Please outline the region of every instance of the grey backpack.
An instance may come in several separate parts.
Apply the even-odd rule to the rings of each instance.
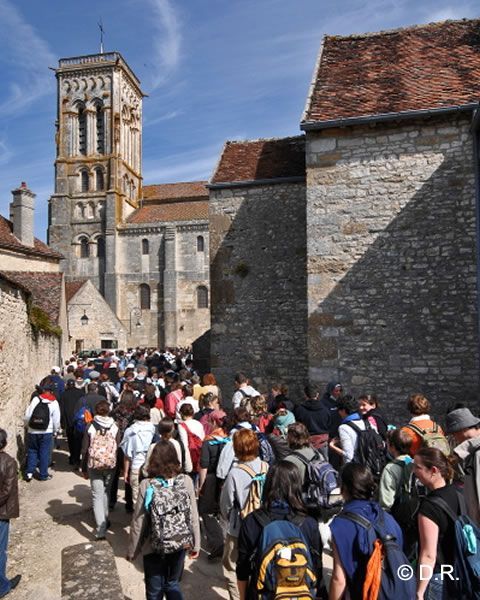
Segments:
[[[170,554],[180,550],[193,548],[193,539],[191,505],[190,497],[184,482],[184,476],[180,475],[170,484],[164,479],[160,478],[152,479],[153,495],[150,505],[151,531],[151,542],[154,552],[162,554]]]

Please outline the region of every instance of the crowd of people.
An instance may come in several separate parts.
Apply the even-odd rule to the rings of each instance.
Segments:
[[[220,561],[230,600],[297,598],[410,599],[480,598],[480,451],[480,420],[466,406],[454,405],[445,416],[445,429],[430,416],[430,402],[422,394],[412,394],[406,403],[411,418],[399,427],[390,423],[374,395],[346,395],[340,382],[330,382],[324,392],[315,385],[306,385],[303,398],[292,398],[285,383],[257,391],[245,373],[236,374],[234,396],[225,399],[212,373],[197,375],[189,352],[136,351],[106,352],[94,359],[71,358],[63,368],[55,367],[38,385],[24,416],[27,428],[25,480],[49,480],[56,435],[63,429],[67,438],[70,467],[90,481],[96,539],[105,539],[110,527],[109,512],[116,508],[122,479],[126,511],[132,515],[128,560],[142,554],[147,600],[182,598],[181,578],[186,555],[194,559],[199,555],[202,531],[207,544],[209,561]],[[18,496],[7,511],[3,491],[0,497],[0,543],[6,552],[2,523],[18,515]],[[5,578],[5,560],[0,563],[0,598],[19,582]],[[322,558],[328,552],[333,558],[333,573],[327,590]],[[0,472],[6,469],[3,449],[7,441],[0,429]],[[466,535],[468,550],[461,547],[462,532]],[[15,497],[15,482],[9,481]]]

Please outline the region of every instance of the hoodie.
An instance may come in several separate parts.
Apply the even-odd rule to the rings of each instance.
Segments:
[[[333,540],[337,548],[341,562],[346,574],[348,588],[352,598],[361,598],[364,578],[364,573],[359,573],[358,569],[364,567],[367,558],[373,550],[373,544],[376,537],[373,531],[368,531],[359,525],[343,518],[337,517],[330,524]],[[395,537],[401,549],[403,545],[403,537],[401,529],[392,516],[381,509],[377,502],[364,500],[351,500],[344,505],[343,511],[358,514],[373,523],[377,521],[381,512],[383,512],[385,531]]]
[[[25,413],[25,421],[27,426],[35,408],[39,402],[47,403],[50,413],[50,418],[48,426],[46,430],[39,430],[28,428],[28,434],[37,434],[56,433],[60,428],[60,420],[61,420],[59,404],[54,394],[49,391],[46,391],[32,399]]]
[[[131,461],[131,470],[138,470],[144,463],[155,432],[155,426],[149,421],[135,421],[131,426],[126,429],[120,446],[124,453]]]
[[[82,442],[82,473],[88,473],[88,450],[93,438],[97,434],[98,430],[91,424],[86,430]],[[94,422],[103,428],[108,429],[110,434],[116,439],[118,432],[118,428],[113,418],[109,416],[105,416],[95,415]]]
[[[302,422],[306,427],[310,435],[318,435],[328,433],[330,432],[332,425],[332,413],[323,405],[321,400],[315,399],[309,399],[302,404],[297,406],[294,413],[296,420]],[[337,415],[336,408],[335,410],[335,416]]]
[[[479,501],[480,497],[480,436],[466,440],[454,448],[454,454],[458,456],[462,461],[461,466],[464,476],[464,495],[467,506],[467,515],[480,527],[480,505]]]

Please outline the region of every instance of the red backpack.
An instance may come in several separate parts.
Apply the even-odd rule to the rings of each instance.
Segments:
[[[193,468],[193,472],[198,472],[200,468],[200,455],[203,442],[200,437],[193,433],[190,429],[186,424],[182,422],[180,424],[187,433],[188,443],[188,447],[190,454]]]

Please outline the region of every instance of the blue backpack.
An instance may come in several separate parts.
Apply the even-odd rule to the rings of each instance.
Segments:
[[[87,405],[86,401],[84,401],[79,409],[75,412],[74,417],[74,428],[77,433],[83,434],[88,426],[93,421],[93,417],[91,412]]]
[[[412,572],[412,576],[403,580],[401,574],[405,572],[405,565],[409,566],[409,562],[406,556],[394,535],[387,533],[385,526],[385,513],[382,509],[377,520],[374,524],[361,515],[352,512],[344,511],[340,512],[336,518],[343,518],[351,521],[366,529],[372,543],[373,551],[365,566],[365,574],[371,574],[375,564],[379,568],[380,588],[377,598],[379,600],[413,600],[416,595],[416,582]],[[382,560],[371,565],[370,560],[376,551],[381,552]],[[363,597],[368,597],[369,589],[365,589],[365,582],[364,580]]]
[[[455,597],[459,600],[480,600],[480,529],[470,518],[467,514],[465,499],[461,493],[457,491],[460,510],[460,515],[457,515],[441,497],[429,497],[428,500],[442,509],[455,524],[455,561],[453,566],[452,585],[456,592]]]
[[[309,545],[300,527],[305,517],[298,515],[287,515],[285,519],[273,520],[264,510],[257,510],[252,515],[262,528],[262,533],[253,560],[255,567],[255,597],[259,600],[279,600],[283,599],[314,600],[316,596],[316,586],[317,580],[311,552]]]

